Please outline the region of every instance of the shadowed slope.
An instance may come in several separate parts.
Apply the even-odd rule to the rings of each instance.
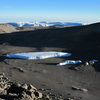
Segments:
[[[52,47],[61,48],[65,48],[65,52],[67,49],[69,53],[70,52],[74,54],[73,57],[75,59],[81,59],[85,60],[96,59],[100,59],[100,53],[99,55],[100,47],[100,23],[95,23],[97,24],[93,24],[84,26],[80,26],[64,28],[48,29],[43,29],[32,31],[17,32],[9,34],[0,34],[0,44],[7,43],[10,45],[25,47],[33,47],[38,49],[39,50],[40,50],[45,47],[52,48]]]

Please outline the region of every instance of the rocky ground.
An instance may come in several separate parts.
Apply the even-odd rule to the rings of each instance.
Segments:
[[[3,84],[7,84],[0,88],[1,92],[0,94],[0,98],[6,100],[13,100],[20,99],[25,100],[27,98],[34,100],[35,99],[41,99],[46,100],[44,99],[61,100],[100,100],[100,86],[99,88],[100,82],[100,63],[98,62],[94,64],[85,65],[87,64],[72,65],[58,66],[57,65],[57,64],[64,61],[68,59],[77,60],[81,60],[85,62],[87,62],[93,59],[96,59],[100,61],[100,52],[99,54],[100,48],[100,23],[90,25],[73,27],[64,28],[60,28],[42,29],[31,31],[21,31],[10,33],[6,33],[6,34],[1,32],[0,37],[0,72],[5,74],[8,78],[7,80],[6,77],[1,74],[1,75],[5,80],[1,79],[1,84],[4,80]],[[63,58],[53,58],[41,60],[32,60],[12,59],[7,59],[3,58],[3,55],[12,53],[29,52],[35,52],[39,51],[56,51],[69,52],[73,54],[71,57]],[[31,90],[33,91],[31,93],[28,88],[31,86],[35,88]],[[18,89],[17,91],[16,93],[16,89]],[[10,91],[12,92],[7,92]]]
[[[29,84],[21,84],[12,82],[3,74],[5,73],[1,73],[0,76],[0,98],[3,98],[0,100],[6,100],[4,99],[11,100],[50,100],[50,97],[47,95],[43,94],[36,89],[33,85]]]

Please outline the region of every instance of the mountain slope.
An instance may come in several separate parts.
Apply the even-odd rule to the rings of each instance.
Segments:
[[[56,96],[57,100],[59,100],[60,97],[66,100],[69,98],[77,100],[100,100],[100,52],[100,23],[96,23],[96,24],[87,25],[83,26],[79,26],[63,28],[42,29],[31,31],[25,31],[15,32],[8,34],[0,34],[0,54],[8,54],[24,52],[29,52],[50,51],[61,51],[68,52],[74,54],[70,57],[64,58],[55,58],[40,60],[32,60],[12,59],[7,59],[0,57],[0,71],[6,73],[7,77],[11,80],[15,82],[25,83],[32,84],[40,90],[44,90],[41,92],[45,93],[44,92],[51,95]],[[57,66],[57,64],[64,61],[69,59],[74,60],[81,60],[85,62],[90,60],[95,59],[99,60],[99,62],[93,65],[87,65],[83,63],[80,65],[73,65]],[[0,98],[4,99],[8,98],[4,95],[4,96],[1,95]],[[79,89],[86,89],[85,93]],[[75,86],[74,88],[73,90],[73,86]],[[55,98],[52,100],[56,100]]]
[[[2,35],[0,38],[0,43],[5,42],[7,42],[12,45],[28,47],[34,47],[40,49],[44,47],[49,47],[49,48],[53,47],[60,48],[65,48],[69,50],[78,56],[78,55],[82,57],[83,58],[88,56],[88,55],[92,57],[93,59],[94,55],[96,58],[99,58],[95,56],[98,56],[100,43],[100,27],[99,29],[100,24],[99,23],[97,24],[83,26],[71,27],[67,28],[63,28],[59,29],[60,28],[52,29],[44,29],[32,31],[27,31],[14,33],[10,34]],[[5,39],[8,38],[9,38],[9,40]]]
[[[8,24],[0,24],[0,33],[8,33],[17,31],[16,27],[13,26]]]
[[[46,22],[43,21],[39,22],[22,22],[16,23],[12,22],[6,23],[17,27],[27,27],[36,26],[34,27],[38,26],[36,27],[43,26],[41,27],[54,26],[78,26],[83,25],[81,23],[67,22]]]

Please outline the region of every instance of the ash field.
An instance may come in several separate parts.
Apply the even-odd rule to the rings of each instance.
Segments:
[[[0,73],[5,73],[6,77],[8,77],[9,80],[15,84],[15,83],[24,84],[31,84],[36,87],[38,91],[44,94],[50,96],[47,98],[35,98],[25,99],[27,98],[21,99],[22,100],[100,100],[100,61],[100,29],[100,23],[94,23],[94,24],[78,26],[66,27],[58,27],[42,28],[38,28],[30,27],[32,28],[23,27],[21,28],[17,27],[7,24],[0,25]],[[6,54],[20,53],[27,52],[42,52],[49,51],[65,52],[72,53],[72,56],[64,58],[54,58],[34,60],[12,59],[4,59],[2,56]],[[85,62],[92,60],[93,59],[97,59],[98,61],[97,63],[88,65],[84,64],[69,65],[61,66],[57,66],[57,64],[66,60],[81,60]],[[19,98],[15,98],[15,96],[8,94],[4,94],[0,91],[0,99],[3,100],[20,100],[20,99]]]

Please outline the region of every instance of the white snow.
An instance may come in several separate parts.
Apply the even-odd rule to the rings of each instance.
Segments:
[[[43,59],[55,57],[64,57],[71,56],[71,53],[58,52],[50,51],[52,52],[48,51],[50,52],[33,52],[23,53],[9,54],[5,55],[5,57],[10,58],[14,58],[27,59]]]
[[[61,66],[69,64],[75,64],[82,63],[82,61],[80,60],[75,60],[77,61],[73,60],[67,60],[65,61],[56,65]]]
[[[35,21],[37,22],[10,22],[6,24],[8,24],[19,27],[23,27],[24,26],[28,27],[32,26],[37,27],[42,26],[42,27],[55,26],[78,26],[83,25],[81,23],[67,22],[52,22],[40,21],[42,22]]]

